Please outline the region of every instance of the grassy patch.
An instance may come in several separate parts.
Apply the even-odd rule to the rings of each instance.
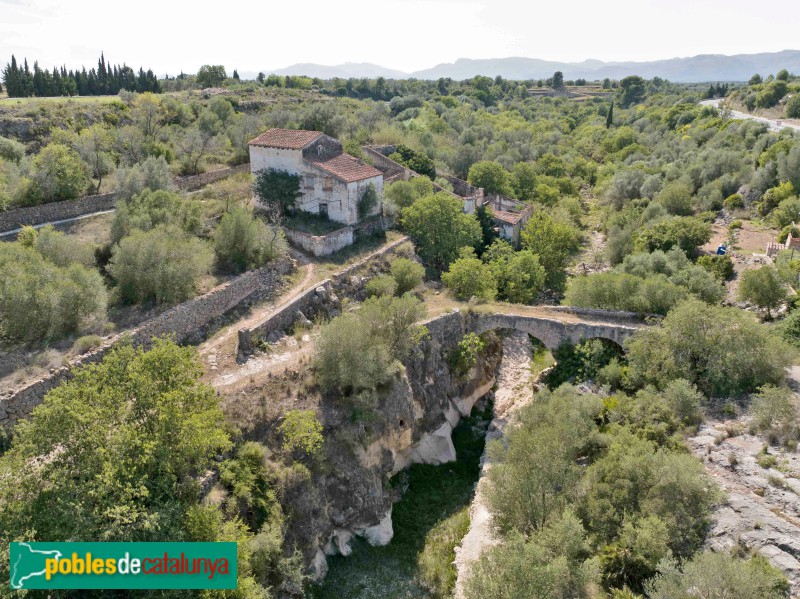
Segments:
[[[297,213],[286,218],[284,224],[286,228],[310,234],[319,236],[334,232],[345,227],[346,225],[331,220],[325,217],[305,211],[298,211]]]
[[[340,556],[329,558],[329,572],[322,584],[312,587],[310,596],[316,599],[335,599],[346,597],[353,599],[414,598],[445,596],[452,591],[455,575],[453,564],[455,546],[459,544],[468,525],[464,526],[464,517],[473,496],[474,485],[479,475],[479,462],[484,446],[484,436],[475,431],[474,425],[492,415],[489,408],[488,413],[475,413],[460,423],[452,434],[458,457],[457,462],[438,466],[414,465],[405,473],[397,474],[392,484],[409,485],[403,497],[393,508],[394,539],[385,547],[372,547],[359,538],[353,542],[353,553],[346,558]],[[424,583],[436,585],[443,593],[432,593]]]

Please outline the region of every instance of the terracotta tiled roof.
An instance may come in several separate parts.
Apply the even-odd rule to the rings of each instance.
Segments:
[[[306,160],[341,180],[347,182],[353,182],[382,175],[381,171],[345,153],[332,158],[321,160]]]
[[[492,213],[494,219],[514,225],[518,223],[524,217],[524,213],[514,213],[505,211],[497,210],[493,210]]]
[[[295,130],[272,128],[249,142],[249,145],[287,149],[302,149],[323,134],[317,131]]]

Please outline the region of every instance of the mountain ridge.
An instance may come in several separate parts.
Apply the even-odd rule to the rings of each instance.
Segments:
[[[592,58],[577,62],[554,61],[525,57],[512,57],[488,59],[459,58],[455,62],[441,63],[432,67],[408,73],[367,62],[349,62],[336,65],[322,65],[314,63],[299,63],[283,68],[263,71],[280,75],[304,75],[326,79],[337,77],[347,78],[374,77],[382,76],[388,79],[408,78],[427,79],[450,78],[458,80],[468,79],[476,75],[499,76],[508,79],[524,80],[550,77],[555,71],[561,70],[567,80],[583,78],[593,80],[606,78],[619,79],[629,75],[638,75],[649,78],[658,76],[674,82],[693,83],[715,81],[747,81],[755,72],[765,76],[785,68],[791,72],[800,73],[800,50],[784,50],[779,52],[728,55],[720,54],[702,54],[689,57],[679,57],[650,61],[603,61]]]

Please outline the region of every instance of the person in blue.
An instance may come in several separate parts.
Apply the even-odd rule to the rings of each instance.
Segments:
[[[727,248],[725,244],[723,243],[718,246],[716,253],[718,255],[726,255]]]

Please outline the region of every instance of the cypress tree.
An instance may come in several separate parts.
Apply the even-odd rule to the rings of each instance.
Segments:
[[[612,99],[607,115],[606,124],[607,129],[610,129],[613,123],[613,117],[614,103]]]

